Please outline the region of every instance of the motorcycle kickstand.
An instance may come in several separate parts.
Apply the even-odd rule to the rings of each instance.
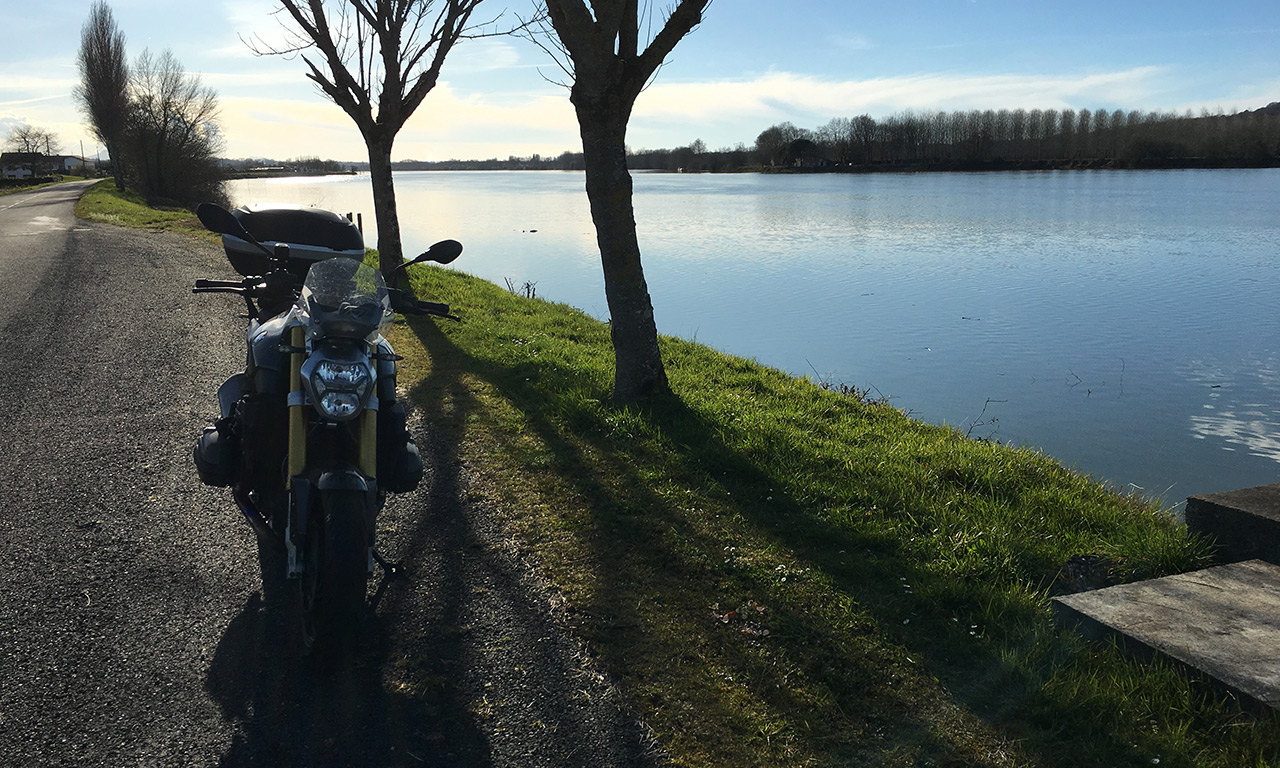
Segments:
[[[375,561],[384,571],[388,579],[394,579],[403,575],[403,568],[399,563],[390,561],[384,558],[376,548],[372,550],[372,554]]]

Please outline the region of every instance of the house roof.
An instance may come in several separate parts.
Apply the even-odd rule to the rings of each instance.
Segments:
[[[8,152],[4,153],[0,153],[0,164],[19,164],[39,162],[44,159],[44,155],[37,153]]]

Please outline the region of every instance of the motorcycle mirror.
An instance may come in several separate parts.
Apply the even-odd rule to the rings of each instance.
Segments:
[[[455,240],[444,240],[434,245],[429,249],[428,253],[432,253],[433,260],[441,264],[448,264],[455,260],[463,251],[463,245],[459,242]]]
[[[449,239],[435,243],[429,249],[413,259],[400,265],[397,270],[403,269],[411,265],[431,261],[441,264],[448,264],[455,260],[463,251],[463,246],[459,241]]]
[[[238,219],[230,212],[218,205],[206,202],[199,205],[196,210],[196,214],[202,225],[207,229],[213,232],[238,238],[254,245],[268,255],[273,255],[257,239],[252,236]]]
[[[215,233],[232,235],[246,239],[242,234],[247,234],[241,224],[230,212],[218,205],[206,202],[199,205],[196,210],[196,214],[202,225],[207,229]]]

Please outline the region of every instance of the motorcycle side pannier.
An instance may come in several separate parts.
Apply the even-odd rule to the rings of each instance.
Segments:
[[[335,213],[318,209],[286,204],[256,203],[238,208],[231,213],[251,235],[271,251],[278,242],[288,244],[290,248],[289,270],[303,279],[312,263],[322,260],[337,257],[363,260],[365,255],[364,243],[360,232],[351,221]],[[243,276],[261,275],[269,270],[269,259],[255,245],[230,235],[222,235],[223,248],[236,271]]]
[[[238,480],[241,462],[240,440],[231,428],[230,419],[219,419],[216,425],[205,428],[194,449],[194,460],[201,482],[206,485],[217,487],[231,486]]]
[[[420,453],[406,426],[406,412],[402,404],[396,403],[382,409],[378,415],[378,464],[377,468],[379,483],[385,490],[395,493],[405,493],[417,488],[423,476],[424,469]]]

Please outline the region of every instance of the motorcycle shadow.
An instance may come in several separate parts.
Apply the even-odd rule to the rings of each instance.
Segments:
[[[383,671],[389,652],[391,631],[385,620],[371,614],[363,625],[358,650],[351,656],[336,658],[319,650],[308,657],[299,657],[293,637],[297,631],[296,614],[285,601],[266,602],[255,592],[231,622],[217,648],[206,679],[206,688],[236,732],[219,764],[223,766],[256,765],[291,766],[389,766],[430,764],[436,766],[491,766],[487,744],[459,692],[446,683],[427,692],[399,693],[385,683]],[[443,669],[437,679],[449,680]],[[437,658],[449,657],[447,648]]]

